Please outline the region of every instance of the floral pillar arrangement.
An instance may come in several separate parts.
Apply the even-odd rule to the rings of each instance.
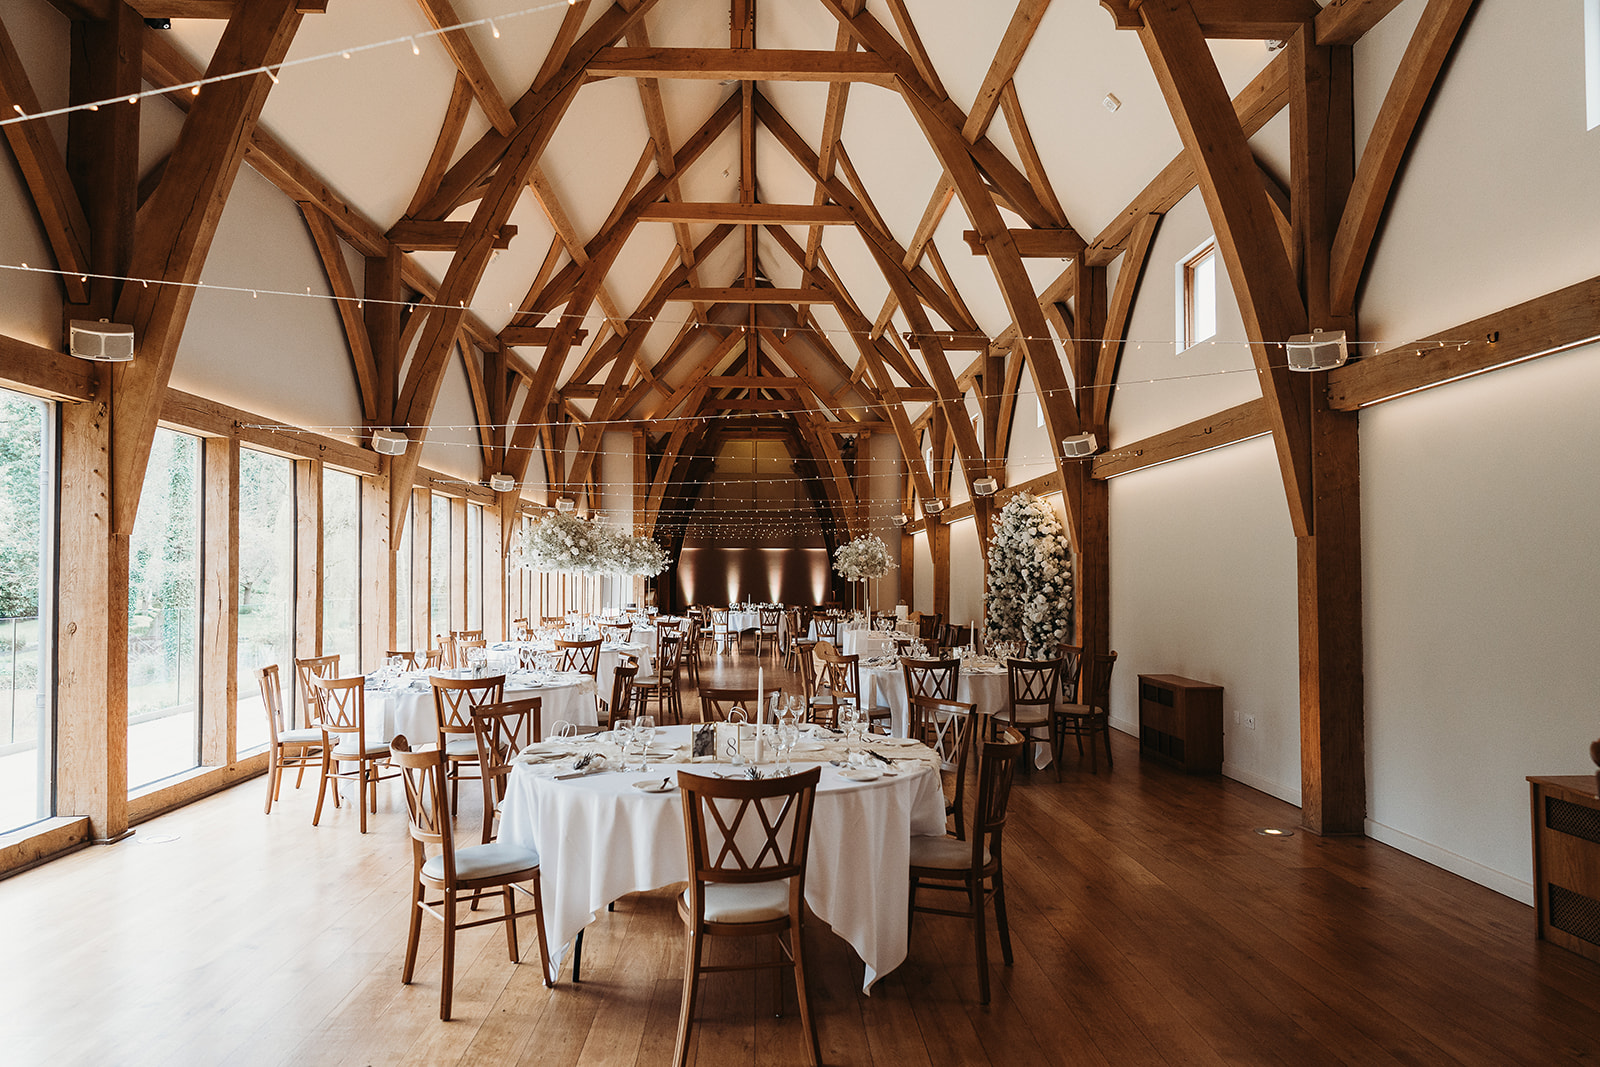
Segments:
[[[631,535],[598,519],[587,519],[571,513],[552,512],[526,528],[513,556],[517,565],[533,571],[565,571],[607,575],[652,577],[664,570],[668,562],[665,550],[651,538]]]
[[[1073,578],[1070,546],[1058,517],[1046,502],[1027,493],[1020,493],[1007,502],[1000,514],[989,545],[989,573],[985,605],[986,641],[1009,643],[1025,647],[1028,658],[1052,658],[1072,634]]]
[[[877,535],[867,534],[855,538],[835,551],[833,563],[834,570],[848,580],[861,583],[882,578],[893,565],[886,545]]]

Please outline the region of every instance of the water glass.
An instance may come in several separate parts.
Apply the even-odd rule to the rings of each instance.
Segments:
[[[654,739],[656,732],[656,724],[653,715],[640,715],[633,721],[634,735],[637,739],[641,747],[641,758]]]

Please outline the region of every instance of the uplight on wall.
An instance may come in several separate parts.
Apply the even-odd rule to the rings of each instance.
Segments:
[[[1084,433],[1063,438],[1061,444],[1064,457],[1069,460],[1082,459],[1094,455],[1098,448],[1097,439],[1093,433]]]
[[[409,441],[405,434],[389,430],[373,430],[371,437],[371,444],[374,451],[382,455],[393,456],[402,455],[406,451]]]

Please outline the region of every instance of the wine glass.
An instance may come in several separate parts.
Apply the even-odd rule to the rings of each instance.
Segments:
[[[641,767],[646,762],[649,746],[653,742],[656,732],[656,723],[653,715],[640,715],[634,721],[634,736],[639,745]]]
[[[612,726],[613,737],[620,747],[624,771],[631,769],[630,764],[629,749],[635,733],[635,720],[628,718],[618,718],[613,721]]]
[[[778,772],[785,775],[793,772],[792,761],[794,749],[799,741],[798,719],[793,715],[789,714],[784,716],[778,728],[777,747]]]

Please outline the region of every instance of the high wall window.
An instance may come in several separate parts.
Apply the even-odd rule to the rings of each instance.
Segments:
[[[47,538],[51,527],[53,470],[50,460],[50,409],[44,402],[0,389],[0,834],[53,814],[49,657],[49,553]]]
[[[340,654],[340,673],[347,676],[361,670],[360,644],[360,479],[356,475],[325,467],[323,479],[323,621],[322,654]]]
[[[237,660],[237,751],[242,754],[266,744],[269,737],[257,674],[258,669],[276,663],[286,691],[293,676],[296,524],[295,519],[295,466],[293,460],[244,448],[239,451],[239,542]]]
[[[431,499],[430,588],[430,632],[434,635],[448,636],[450,629],[451,500],[447,497],[435,494]]]
[[[1587,129],[1592,130],[1600,127],[1600,0],[1584,0],[1584,34],[1585,48]]]
[[[409,501],[396,554],[395,573],[395,624],[396,644],[399,649],[413,649],[412,624],[411,582],[412,568],[411,564],[413,509]]]
[[[165,429],[157,429],[141,494],[138,513],[130,543],[128,693],[128,781],[130,791],[195,767],[199,761],[199,662],[201,471],[199,438]]]
[[[1217,327],[1216,245],[1214,241],[1207,241],[1178,264],[1178,336],[1184,349],[1215,336]]]
[[[484,576],[483,563],[483,506],[469,502],[467,509],[466,552],[466,605],[467,617],[464,629],[484,629],[482,608]]]

